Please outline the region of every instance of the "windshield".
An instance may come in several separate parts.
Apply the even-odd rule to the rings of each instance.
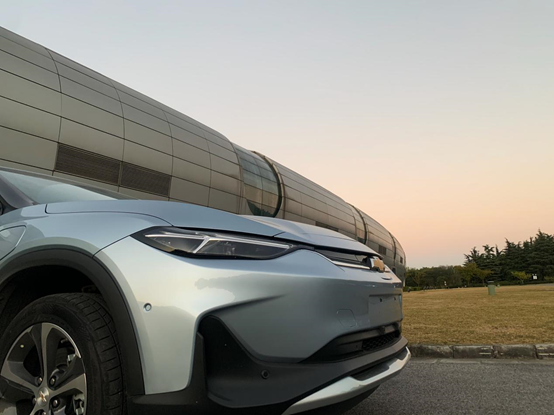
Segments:
[[[79,201],[90,201],[107,200],[130,199],[131,198],[118,193],[90,186],[44,178],[29,174],[0,170],[0,177],[16,188],[29,199],[38,204],[44,204],[60,202]]]

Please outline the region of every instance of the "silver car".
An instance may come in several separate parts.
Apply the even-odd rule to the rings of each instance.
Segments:
[[[0,168],[0,415],[90,414],[293,414],[315,410],[340,414],[371,394],[380,384],[401,371],[411,357],[401,333],[402,309],[402,284],[374,251],[362,244],[331,230],[272,218],[236,215],[190,204],[125,199],[122,195],[53,177]]]

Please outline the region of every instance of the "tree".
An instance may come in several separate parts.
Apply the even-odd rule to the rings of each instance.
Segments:
[[[511,281],[515,278],[523,282],[528,279],[530,275],[536,274],[539,280],[543,280],[547,277],[554,277],[554,236],[543,232],[539,229],[536,235],[522,242],[516,243],[506,239],[503,247],[485,244],[481,250],[474,246],[469,253],[464,255],[465,261],[463,266],[443,266],[427,267],[419,269],[408,269],[406,273],[406,285],[419,287],[426,286],[438,288],[447,287],[458,287],[463,284],[468,285],[475,281],[483,283],[489,279],[497,281]],[[526,277],[519,277],[514,274],[516,272],[526,274]]]
[[[414,270],[414,272],[412,276],[412,278],[416,284],[418,288],[419,288],[426,275],[424,274],[426,274],[424,270]]]
[[[489,277],[498,280],[513,280],[512,272],[523,272],[529,274],[536,274],[539,280],[544,280],[545,277],[554,276],[554,236],[543,232],[539,229],[536,235],[522,242],[515,243],[506,239],[504,248],[500,250],[497,246],[483,245],[483,253],[475,247],[467,254],[465,254],[465,265],[475,263],[479,269],[493,271],[488,275],[481,275],[477,278],[484,280]]]
[[[465,264],[473,263],[478,264],[482,262],[483,256],[476,247],[473,247],[469,254],[464,255],[466,259]]]
[[[529,280],[531,277],[531,275],[524,272],[518,271],[514,271],[516,272],[512,272],[513,277],[521,281],[521,284],[524,284],[524,281]]]
[[[477,272],[476,277],[481,280],[482,284],[485,285],[485,281],[490,278],[490,277],[493,273],[493,271],[491,270],[486,270],[478,269]]]
[[[454,267],[455,271],[465,283],[468,286],[474,278],[481,280],[482,284],[483,282],[492,275],[492,271],[488,270],[484,270],[479,268],[476,263],[472,262],[468,262],[463,266],[458,266]]]
[[[544,233],[540,229],[533,241],[530,254],[528,258],[532,265],[532,269],[529,268],[525,271],[537,274],[539,279],[543,279],[547,274],[549,266],[554,264],[554,236]]]
[[[465,283],[465,285],[469,285],[470,284],[475,272],[473,271],[478,268],[477,267],[475,263],[469,263],[464,266],[456,266],[454,267],[456,272]]]

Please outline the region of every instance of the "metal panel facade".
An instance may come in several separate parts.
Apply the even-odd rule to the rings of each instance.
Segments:
[[[16,34],[0,27],[0,165],[41,172],[61,177],[69,177],[89,184],[93,183],[139,198],[188,202],[242,214],[273,216],[328,228],[358,240],[382,254],[387,264],[403,277],[406,259],[400,243],[382,226],[368,215],[351,206],[339,197],[295,172],[264,156],[236,146],[217,131],[159,102]],[[110,177],[93,172],[96,166],[110,165]]]

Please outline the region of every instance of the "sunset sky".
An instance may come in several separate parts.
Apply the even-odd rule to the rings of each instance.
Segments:
[[[376,1],[322,0],[99,1],[3,1],[0,24],[169,105],[220,131],[239,145],[263,153],[324,186],[378,220],[400,240],[406,252],[409,266],[460,264],[472,246],[504,243],[504,238],[517,241],[528,238],[539,229],[554,234],[554,0]]]

